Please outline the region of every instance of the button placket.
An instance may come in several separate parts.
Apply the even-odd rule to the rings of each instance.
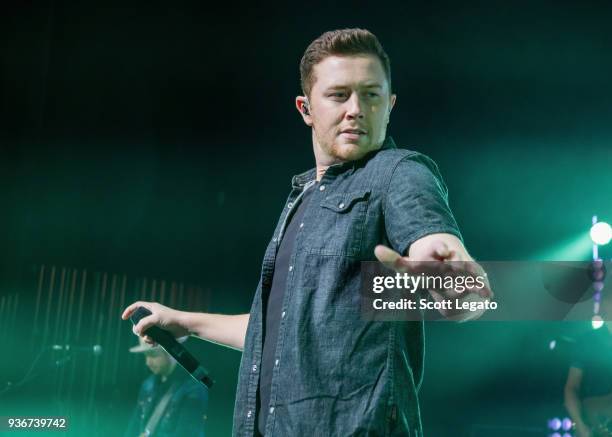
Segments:
[[[284,319],[288,316],[285,308],[281,313],[281,319],[283,320],[280,324],[278,328],[279,341],[281,341],[284,336]],[[273,406],[276,398],[276,387],[277,383],[272,382],[270,392],[270,401]],[[297,208],[297,205],[304,193],[305,189],[298,196],[293,203],[288,203],[288,209]],[[283,224],[281,227],[281,231],[278,237],[279,243],[287,225],[289,213],[288,210]],[[280,359],[276,358],[274,362],[274,374],[278,375],[280,363]],[[291,272],[294,270],[295,264],[290,264],[287,271]],[[269,409],[270,416],[274,413],[275,407],[271,406]],[[298,229],[304,228],[304,222],[299,222]],[[325,186],[323,185],[319,187],[320,192],[325,190]],[[273,375],[271,380],[273,381],[278,377]],[[286,293],[283,299],[287,298]],[[294,277],[290,273],[289,277]],[[280,346],[277,342],[277,348]],[[269,422],[268,428],[271,422]]]
[[[285,232],[289,217],[290,213],[287,211],[284,215],[284,217],[281,224],[279,233],[276,239],[275,243],[280,242],[284,233]],[[296,203],[300,200],[304,193],[303,189],[292,202],[291,200],[287,205],[287,209],[291,210]]]

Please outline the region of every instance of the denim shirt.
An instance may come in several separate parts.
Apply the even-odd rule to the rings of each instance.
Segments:
[[[389,136],[382,147],[360,159],[329,166],[307,205],[290,260],[277,341],[269,404],[267,408],[266,436],[422,436],[418,400],[418,393],[423,371],[424,336],[423,322],[373,322],[362,319],[360,303],[360,262],[375,261],[374,249],[377,244],[384,244],[405,255],[413,242],[431,233],[450,233],[462,238],[448,204],[448,193],[435,163],[422,153],[397,148]],[[293,177],[291,190],[263,259],[261,275],[251,309],[239,374],[234,415],[233,436],[254,436],[258,386],[263,346],[262,341],[262,296],[270,291],[276,254],[291,211],[297,204],[305,186],[316,178],[316,168]]]

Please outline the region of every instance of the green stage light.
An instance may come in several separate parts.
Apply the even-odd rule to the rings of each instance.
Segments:
[[[595,244],[602,245],[608,244],[612,238],[612,227],[608,223],[604,222],[598,222],[593,225],[590,231],[590,235],[592,240]]]

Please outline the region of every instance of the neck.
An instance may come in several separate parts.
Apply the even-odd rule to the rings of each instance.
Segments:
[[[326,166],[318,165],[317,163],[316,176],[316,180],[317,182],[321,180],[324,174],[329,167],[330,166]]]
[[[314,156],[316,164],[316,178],[317,182],[321,180],[323,176],[326,171],[331,165],[336,164],[342,162],[341,160],[335,159],[324,152],[321,148],[317,139],[314,128],[312,130],[312,141]]]

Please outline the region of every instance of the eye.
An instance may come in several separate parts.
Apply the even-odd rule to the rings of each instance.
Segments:
[[[346,98],[346,93],[344,92],[334,92],[329,94],[329,97],[336,99],[342,99]]]
[[[377,93],[373,92],[369,92],[367,93],[368,97],[373,98],[377,97],[380,95]]]

